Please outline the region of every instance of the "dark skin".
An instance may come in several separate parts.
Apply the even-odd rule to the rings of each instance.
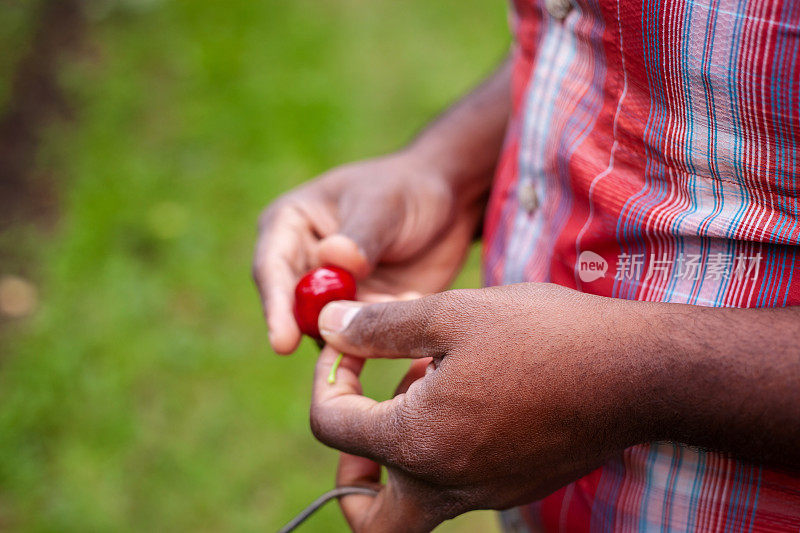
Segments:
[[[273,349],[282,355],[294,352],[300,340],[300,333],[292,315],[293,294],[297,280],[308,270],[325,263],[337,265],[350,271],[359,279],[359,296],[369,301],[403,298],[438,292],[446,288],[461,268],[484,211],[493,171],[502,142],[510,107],[510,63],[506,62],[482,86],[428,127],[414,143],[398,152],[381,157],[338,167],[277,199],[261,215],[252,273],[261,295]]]
[[[474,508],[500,509],[535,500],[580,477],[631,445],[667,439],[729,453],[739,458],[791,469],[800,468],[800,314],[797,309],[729,309],[619,300],[580,293],[560,286],[531,283],[467,291],[449,291],[408,301],[394,301],[443,290],[460,266],[480,218],[508,114],[508,66],[504,66],[488,81],[427,129],[412,145],[397,154],[335,170],[276,201],[263,218],[254,267],[276,352],[288,353],[296,347],[300,334],[290,322],[291,290],[306,269],[327,261],[355,271],[370,304],[334,303],[325,308],[319,322],[327,344],[317,364],[310,422],[316,438],[343,452],[336,483],[376,486],[379,496],[347,496],[340,503],[354,531],[428,531],[442,521]],[[362,395],[357,377],[365,357],[407,357],[415,359],[394,400],[378,403]],[[347,353],[333,386],[325,380],[339,351]],[[387,483],[380,485],[380,465],[387,467]]]

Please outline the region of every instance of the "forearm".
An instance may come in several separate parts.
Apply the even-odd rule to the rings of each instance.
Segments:
[[[744,459],[793,468],[800,467],[800,348],[800,308],[757,309],[706,308],[697,306],[624,302],[637,307],[637,326],[629,327],[627,338],[639,337],[638,346],[644,359],[643,421],[650,424],[650,436],[655,439],[667,439],[730,453]],[[632,354],[637,347],[629,345]]]
[[[441,172],[461,200],[468,203],[484,196],[490,187],[495,166],[502,146],[511,106],[510,95],[511,60],[507,59],[493,74],[474,90],[451,107],[422,131],[405,151]]]

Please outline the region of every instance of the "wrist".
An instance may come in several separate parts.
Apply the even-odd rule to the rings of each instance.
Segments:
[[[675,425],[677,402],[675,387],[680,382],[674,369],[679,363],[679,347],[672,341],[675,337],[675,325],[668,304],[641,302],[607,298],[603,336],[605,340],[606,370],[604,378],[610,385],[612,401],[608,408],[611,412],[606,414],[613,425],[621,448],[649,442],[671,439]]]
[[[717,388],[720,384],[716,376],[715,354],[701,332],[712,309],[690,305],[644,302],[623,302],[630,305],[632,312],[628,321],[630,350],[633,363],[630,380],[636,384],[630,388],[637,398],[631,411],[638,443],[658,441],[671,441],[704,446],[707,429],[706,412],[714,398],[725,393]]]
[[[463,153],[458,147],[449,145],[445,140],[436,138],[432,135],[424,135],[397,153],[414,168],[420,169],[428,175],[435,175],[446,185],[461,205],[469,205],[477,201],[484,201],[491,186],[497,155],[488,157],[477,154]]]

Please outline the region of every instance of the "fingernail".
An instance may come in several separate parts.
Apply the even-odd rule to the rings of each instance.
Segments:
[[[343,301],[339,302],[332,302],[324,307],[319,317],[318,322],[320,331],[323,335],[339,333],[345,330],[364,304],[356,302],[348,302]]]

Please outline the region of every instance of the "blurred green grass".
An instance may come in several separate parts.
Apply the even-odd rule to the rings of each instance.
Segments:
[[[315,348],[306,342],[294,357],[280,358],[271,353],[248,267],[259,209],[284,191],[334,165],[398,148],[436,113],[481,78],[500,60],[508,45],[505,4],[498,0],[368,2],[361,0],[315,1],[130,1],[90,3],[89,51],[68,59],[59,75],[78,112],[74,120],[49,127],[38,157],[38,168],[57,178],[61,201],[57,231],[43,236],[20,228],[2,236],[29,251],[42,302],[35,317],[15,324],[3,335],[0,365],[0,526],[22,531],[272,531],[332,484],[336,454],[313,440],[306,421]],[[387,397],[403,370],[399,363],[373,362],[364,373],[367,393]],[[444,531],[487,531],[496,527],[492,513],[473,513],[445,525]],[[333,504],[311,520],[303,531],[338,531],[346,528]],[[24,42],[25,11],[0,25],[3,42]],[[473,253],[457,286],[479,285],[477,253]],[[11,54],[0,63],[0,97],[12,68]]]

